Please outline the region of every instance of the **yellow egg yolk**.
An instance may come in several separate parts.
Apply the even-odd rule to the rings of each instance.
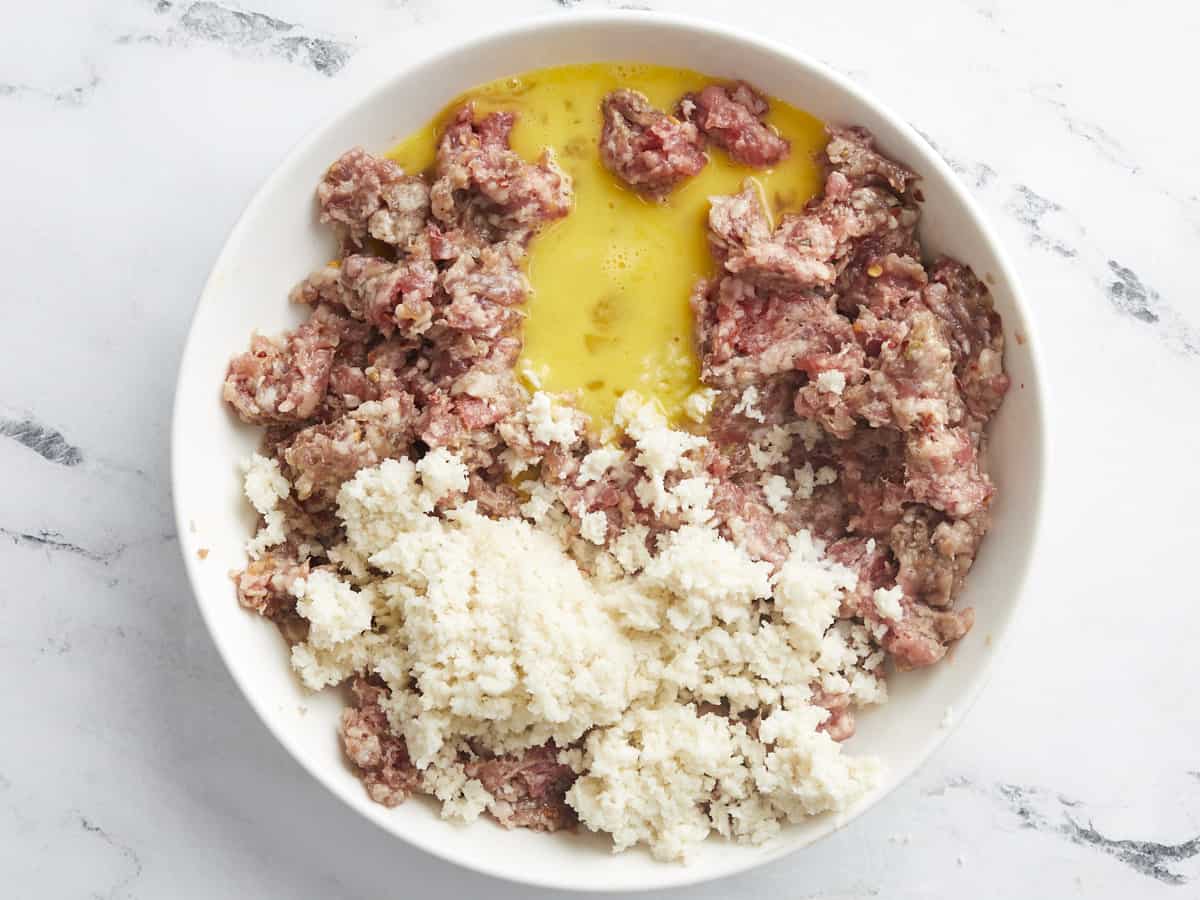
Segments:
[[[467,92],[447,107],[447,113],[472,100],[479,114],[504,109],[518,114],[510,143],[515,151],[532,162],[548,147],[574,182],[574,205],[570,215],[548,227],[530,243],[527,273],[533,290],[525,307],[524,348],[517,368],[529,386],[571,396],[597,427],[608,425],[619,394],[632,389],[657,402],[670,419],[679,420],[686,397],[700,386],[689,299],[697,280],[714,272],[705,234],[710,196],[737,193],[747,176],[757,180],[772,216],[800,207],[820,190],[822,177],[817,155],[827,141],[821,121],[775,98],[766,120],[792,143],[790,158],[772,170],[752,170],[734,163],[720,148],[710,147],[706,169],[680,185],[663,203],[647,199],[626,187],[602,165],[599,154],[602,97],[619,86],[643,92],[656,107],[671,112],[684,92],[697,91],[716,80],[688,70],[638,64],[585,64],[544,69],[492,82]],[[431,167],[443,114],[393,148],[388,155],[411,173]]]

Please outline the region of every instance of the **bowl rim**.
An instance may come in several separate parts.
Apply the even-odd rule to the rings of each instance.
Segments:
[[[1033,377],[1025,389],[1031,390],[1039,444],[1030,505],[1032,511],[1026,552],[1018,571],[1009,576],[1012,600],[1007,616],[992,630],[990,658],[983,664],[953,722],[930,739],[917,759],[902,770],[891,770],[891,787],[877,792],[809,840],[786,843],[757,855],[746,855],[720,871],[674,877],[662,883],[612,888],[539,875],[535,868],[516,874],[410,834],[400,833],[355,804],[277,728],[268,712],[268,700],[259,696],[239,674],[231,650],[201,597],[199,561],[178,541],[193,598],[225,668],[260,721],[301,768],[350,809],[390,835],[451,864],[514,884],[593,893],[676,888],[727,878],[792,854],[849,825],[902,785],[931,758],[961,722],[989,681],[1026,600],[1025,593],[1045,510],[1050,437],[1047,427],[1048,388],[1031,310],[1003,244],[977,202],[939,152],[913,126],[857,83],[799,49],[746,29],[699,16],[643,10],[594,10],[523,17],[510,23],[480,28],[431,52],[372,75],[366,85],[353,85],[332,111],[281,157],[242,211],[221,247],[193,309],[177,372],[170,431],[170,478],[177,535],[187,535],[187,519],[178,499],[183,478],[183,381],[199,350],[194,325],[200,307],[217,287],[218,277],[256,212],[293,163],[358,107],[369,104],[393,85],[426,67],[498,42],[539,32],[551,37],[557,32],[583,30],[600,25],[645,25],[739,44],[783,57],[793,66],[833,85],[885,120],[911,143],[925,148],[937,174],[967,214],[995,258],[998,279],[1007,286],[1018,314]]]

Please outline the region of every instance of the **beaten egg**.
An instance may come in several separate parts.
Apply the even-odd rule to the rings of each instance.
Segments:
[[[670,419],[680,420],[686,397],[700,386],[689,298],[697,281],[715,272],[705,235],[710,196],[737,193],[747,176],[756,180],[773,217],[802,205],[821,190],[822,173],[816,157],[827,141],[821,121],[774,97],[766,120],[792,143],[791,156],[773,170],[754,170],[736,164],[717,147],[709,148],[709,163],[699,175],[682,183],[664,202],[647,199],[625,186],[603,166],[599,154],[602,97],[619,86],[643,92],[656,107],[671,112],[682,95],[717,80],[689,70],[638,64],[584,64],[539,70],[482,85],[455,99],[442,114],[395,146],[387,155],[409,172],[421,172],[432,166],[441,125],[464,102],[473,101],[479,114],[504,109],[518,114],[511,140],[513,150],[532,162],[548,147],[574,182],[574,205],[570,215],[548,227],[530,243],[527,273],[532,289],[525,308],[524,347],[517,369],[530,387],[570,395],[598,428],[608,423],[619,395],[632,389],[657,402]]]

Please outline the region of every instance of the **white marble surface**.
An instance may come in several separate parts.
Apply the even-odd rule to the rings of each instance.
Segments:
[[[898,14],[894,3],[804,4],[781,0],[649,0],[641,3],[559,0],[293,0],[220,1],[49,0],[12,6],[0,36],[0,149],[5,211],[0,228],[7,278],[0,331],[0,561],[9,575],[1,592],[0,893],[7,897],[525,897],[543,894],[465,873],[389,839],[309,780],[259,724],[223,669],[195,611],[177,554],[170,509],[166,444],[175,368],[195,297],[232,221],[287,148],[390,61],[439,46],[463,20],[477,27],[520,15],[623,5],[686,12],[744,24],[805,48],[865,84],[927,134],[967,179],[1007,241],[1032,299],[1052,389],[1053,467],[1044,543],[1023,616],[981,701],[933,761],[871,814],[820,845],[748,876],[686,893],[691,897],[1185,897],[1200,893],[1200,705],[1195,701],[1200,614],[1194,583],[1200,448],[1200,304],[1193,289],[1200,251],[1200,128],[1178,89],[1196,81],[1197,7],[1164,0],[1088,6],[1085,19],[1066,4],[935,0]]]

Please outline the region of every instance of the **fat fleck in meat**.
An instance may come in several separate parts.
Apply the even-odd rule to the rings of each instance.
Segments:
[[[790,152],[790,143],[762,120],[770,108],[764,96],[745,82],[737,82],[731,86],[711,85],[696,94],[688,94],[680,102],[680,115],[692,123],[713,143],[722,148],[737,162],[750,167],[763,168],[773,166],[786,159]]]
[[[342,712],[341,735],[346,756],[355,767],[371,799],[387,807],[394,807],[408,799],[420,786],[421,776],[410,759],[404,739],[391,731],[386,714],[380,704],[390,691],[377,680],[359,677],[355,679],[352,686],[357,702],[357,706],[347,708]]]
[[[653,107],[644,95],[636,91],[620,89],[607,94],[601,105],[603,124],[600,140],[600,156],[605,166],[629,187],[655,197],[663,197],[685,179],[699,173],[707,163],[702,140],[694,123],[677,119]]]
[[[558,762],[558,750],[553,744],[528,749],[520,754],[481,759],[465,763],[464,770],[468,776],[479,780],[495,800],[489,807],[489,812],[507,828],[519,827],[548,832],[574,827],[577,822],[576,813],[566,804],[565,795],[577,777],[571,768]]]

